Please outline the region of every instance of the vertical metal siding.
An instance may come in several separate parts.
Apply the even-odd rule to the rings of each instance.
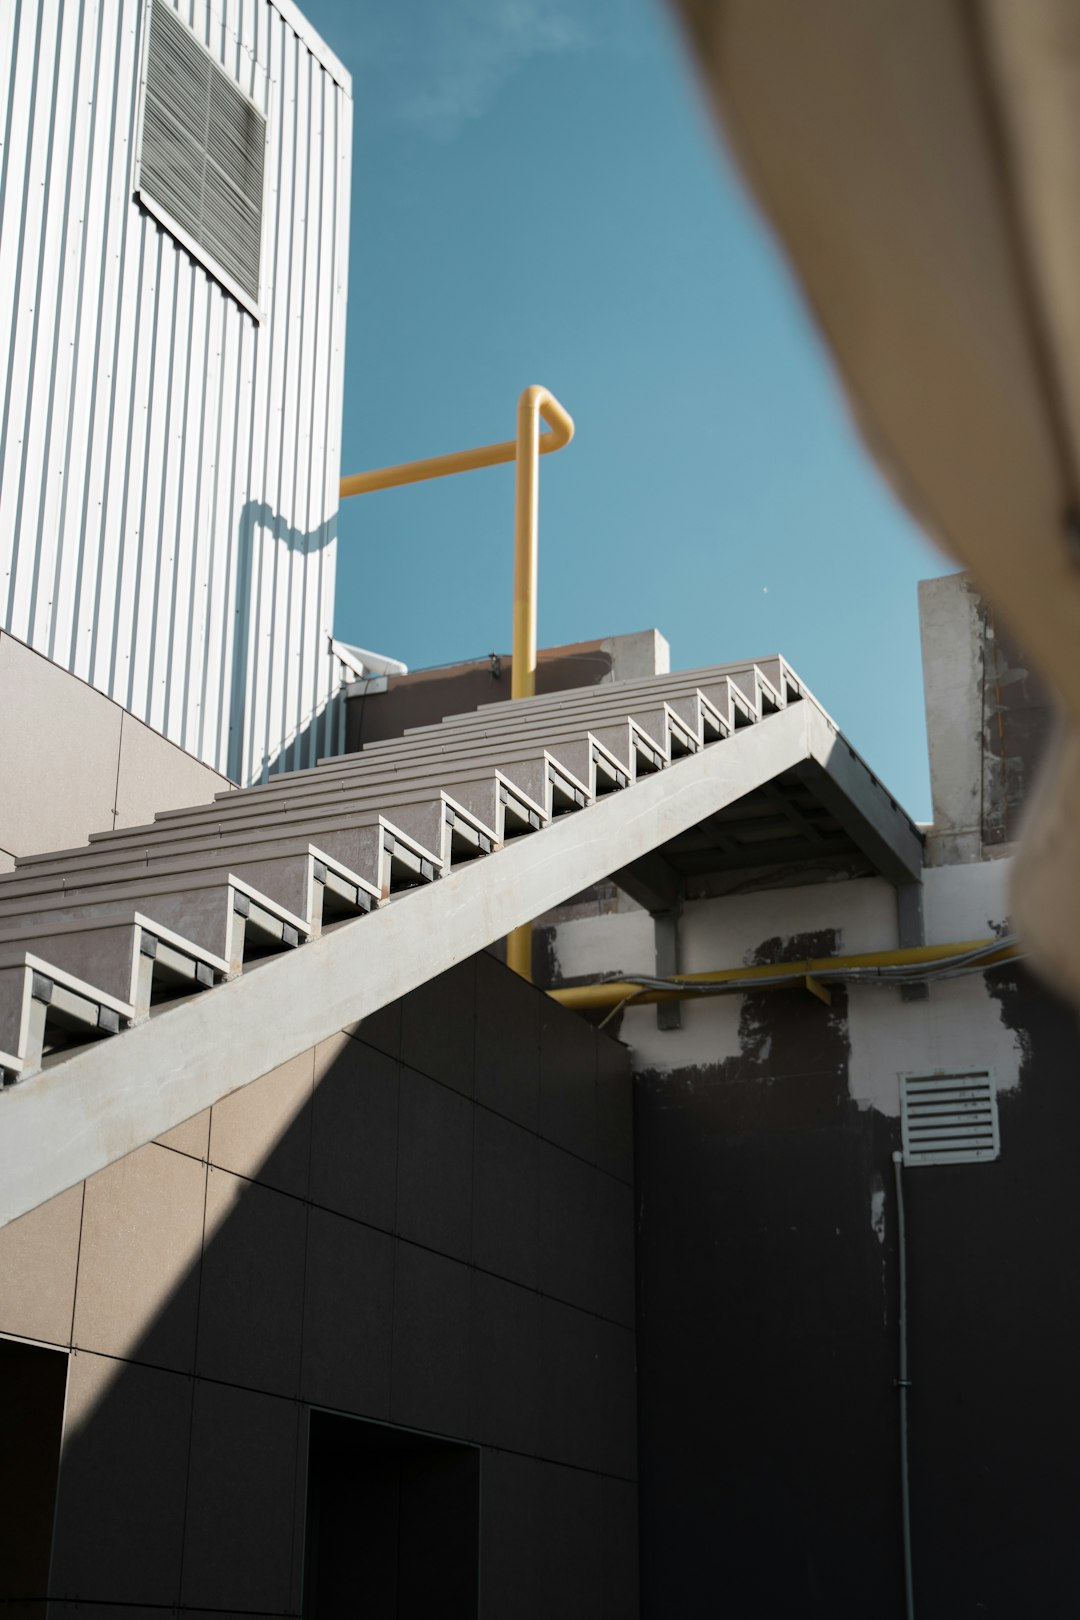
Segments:
[[[11,0],[0,8],[0,368],[0,624],[115,698],[183,747],[243,781],[310,762],[336,745],[339,675],[328,641],[333,609],[347,272],[351,104],[349,79],[286,0],[174,0],[178,14],[268,117],[260,323],[256,321],[132,198],[146,0]]]

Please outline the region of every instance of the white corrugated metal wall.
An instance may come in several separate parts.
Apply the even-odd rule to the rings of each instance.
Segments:
[[[0,0],[0,389],[0,625],[101,689],[200,758],[246,782],[277,768],[307,764],[336,743],[338,667],[331,651],[345,332],[352,102],[350,78],[288,0],[178,0],[175,10],[268,117],[260,323],[255,320],[133,198],[140,79],[148,12],[145,0]]]

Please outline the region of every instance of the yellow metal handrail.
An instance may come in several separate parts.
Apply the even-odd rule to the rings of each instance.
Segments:
[[[567,446],[575,434],[571,416],[548,390],[535,384],[522,390],[517,407],[516,439],[342,477],[339,485],[340,499],[515,461],[516,465],[515,494],[515,553],[511,699],[534,696],[537,658],[538,492],[538,457]],[[507,962],[520,976],[531,980],[531,924],[524,924],[507,937]],[[549,432],[540,432],[541,417],[549,424]]]

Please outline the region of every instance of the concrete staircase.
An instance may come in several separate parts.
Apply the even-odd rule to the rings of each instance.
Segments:
[[[209,803],[161,814],[150,825],[102,834],[81,848],[25,858],[0,884],[0,1227],[342,1029],[347,1029],[530,920],[613,873],[640,877],[654,856],[776,781],[806,772],[880,873],[894,883],[917,883],[922,857],[920,835],[780,657],[491,705],[258,787],[224,793]]]
[[[234,977],[255,959],[304,945],[334,922],[368,912],[546,825],[759,721],[802,695],[800,684],[782,658],[578,690],[480,709],[260,786],[221,794],[209,804],[161,813],[151,825],[97,834],[82,848],[26,857],[0,879],[0,1065],[6,1085],[24,1080],[70,1045],[118,1034],[166,1001]]]

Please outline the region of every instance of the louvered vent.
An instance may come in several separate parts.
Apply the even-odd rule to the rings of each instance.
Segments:
[[[991,1074],[981,1071],[949,1074],[911,1075],[901,1077],[901,1117],[904,1160],[907,1165],[964,1163],[998,1158],[1000,1145],[997,1103]]]
[[[224,274],[224,279],[242,292],[256,309],[259,302],[265,118],[163,0],[153,0],[150,13],[138,186],[141,199],[172,224]]]

